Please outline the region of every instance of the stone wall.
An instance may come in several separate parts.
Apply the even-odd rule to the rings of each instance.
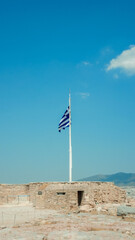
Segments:
[[[0,204],[17,203],[19,203],[20,199],[24,197],[25,196],[29,196],[29,184],[19,184],[21,185],[17,184],[12,185],[6,184],[0,184]]]
[[[21,199],[26,196],[28,201],[32,203],[35,207],[39,208],[62,209],[70,211],[74,211],[79,210],[80,206],[87,205],[94,208],[95,204],[114,203],[124,203],[126,199],[126,195],[125,191],[111,183],[103,182],[74,182],[70,183],[64,182],[50,182],[46,183],[33,183],[16,185],[12,185],[0,184],[0,204],[19,203],[18,199]]]
[[[35,201],[35,205],[36,207],[40,207],[58,209],[77,210],[79,206],[86,205],[93,206],[93,208],[96,204],[109,203],[124,203],[126,199],[126,194],[123,190],[116,186],[112,183],[98,182],[75,182],[71,183],[50,183],[43,188],[41,192],[36,192]]]

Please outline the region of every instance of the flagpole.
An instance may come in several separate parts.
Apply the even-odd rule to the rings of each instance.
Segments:
[[[69,181],[71,184],[72,180],[72,152],[71,137],[71,96],[69,91]]]

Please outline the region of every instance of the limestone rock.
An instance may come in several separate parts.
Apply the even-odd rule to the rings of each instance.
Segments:
[[[117,216],[125,216],[130,214],[131,215],[135,215],[135,207],[125,206],[119,206],[117,209]]]

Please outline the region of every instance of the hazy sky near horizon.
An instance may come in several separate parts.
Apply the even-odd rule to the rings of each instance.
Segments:
[[[68,181],[68,129],[59,133],[58,124],[68,105],[68,99],[69,89],[71,89],[72,113],[72,137],[73,159],[73,180],[97,174],[109,174],[119,172],[135,172],[135,33],[134,29],[135,19],[135,0],[56,0],[6,0],[0,2],[0,183],[22,183],[42,181]]]

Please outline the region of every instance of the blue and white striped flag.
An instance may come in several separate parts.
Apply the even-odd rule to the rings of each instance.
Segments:
[[[69,117],[70,113],[69,111],[70,111],[69,105],[68,107],[61,119],[58,127],[59,132],[61,132],[61,130],[66,128],[69,127],[70,121],[70,115]]]

